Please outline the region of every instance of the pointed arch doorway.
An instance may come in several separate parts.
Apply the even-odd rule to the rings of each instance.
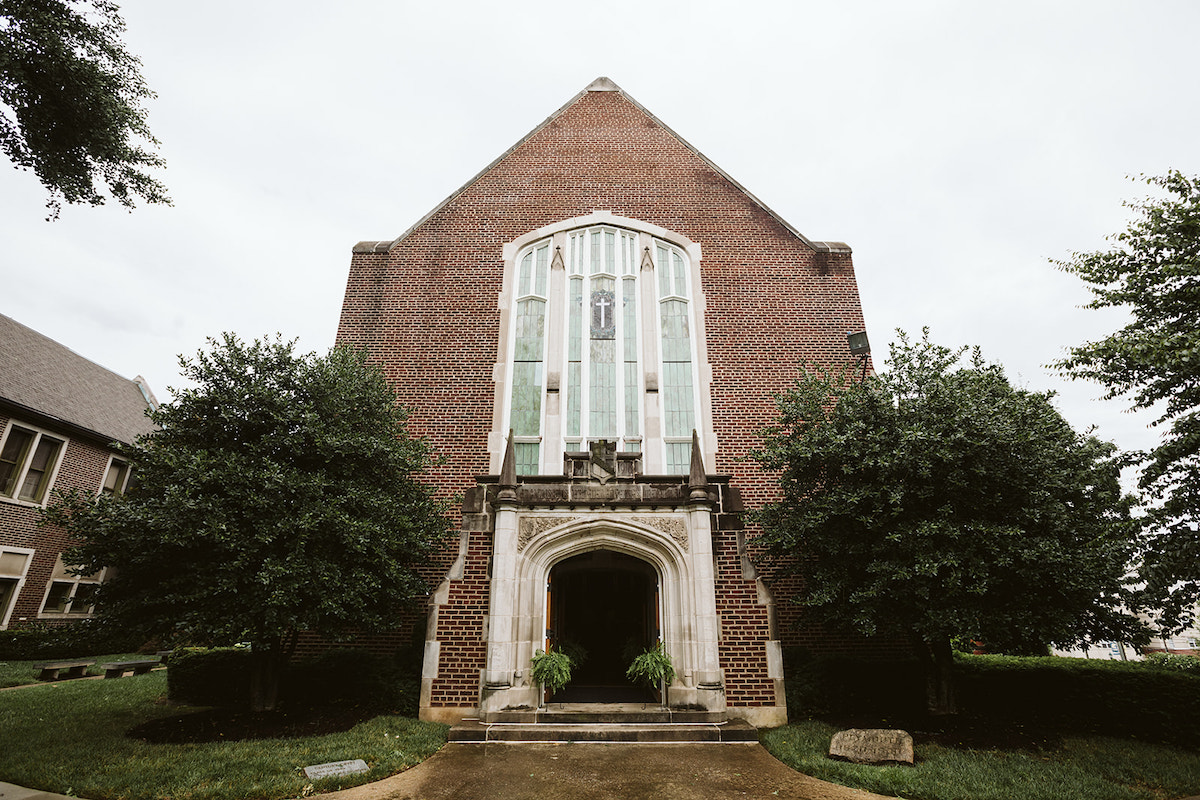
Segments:
[[[629,554],[605,549],[597,549],[566,558],[554,565],[548,574],[546,646],[582,656],[572,675],[572,683],[550,698],[554,702],[579,703],[642,703],[657,702],[653,692],[630,681],[624,674],[633,658],[658,642],[661,636],[661,619],[658,572],[651,564]]]

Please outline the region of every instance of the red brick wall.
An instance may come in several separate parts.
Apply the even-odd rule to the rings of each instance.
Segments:
[[[386,254],[354,254],[338,335],[339,342],[366,347],[383,366],[403,402],[413,407],[411,430],[430,439],[447,461],[431,471],[428,478],[450,495],[466,490],[489,466],[487,444],[493,413],[492,365],[499,360],[497,299],[502,279],[501,245],[542,226],[601,210],[662,226],[702,245],[701,286],[707,301],[705,324],[708,359],[713,371],[712,408],[719,450],[710,471],[730,474],[750,507],[760,504],[776,491],[770,478],[739,458],[758,443],[755,432],[774,416],[771,394],[787,387],[803,362],[840,365],[850,362],[845,334],[864,327],[850,255],[816,252],[619,92],[588,92],[434,214]],[[718,610],[722,616],[722,660],[728,675],[730,705],[773,704],[765,663],[766,609],[758,603],[753,581],[743,580],[734,540],[718,535]],[[463,657],[462,678],[440,683],[436,705],[474,705],[484,646],[470,639],[478,625],[457,616],[486,610],[486,576],[472,584],[470,605],[444,610],[446,635],[467,637],[441,652]],[[781,629],[792,622],[781,612]]]
[[[39,509],[31,505],[0,499],[0,545],[35,549],[35,554],[27,570],[25,582],[10,616],[9,628],[31,623],[37,619],[58,556],[69,542],[65,531],[55,526],[38,526]],[[14,417],[15,423],[47,431],[53,435],[69,441],[51,489],[69,490],[74,488],[95,494],[101,486],[109,457],[109,450],[77,435],[72,436],[26,419]],[[5,430],[10,418],[0,413],[0,435]]]

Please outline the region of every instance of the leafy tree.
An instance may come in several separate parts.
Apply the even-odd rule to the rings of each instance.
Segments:
[[[1185,627],[1200,596],[1200,404],[1200,178],[1189,178],[1176,171],[1161,177],[1144,178],[1147,183],[1166,191],[1166,197],[1125,204],[1138,214],[1127,230],[1111,238],[1111,250],[1077,254],[1057,266],[1085,280],[1093,295],[1092,308],[1117,307],[1131,311],[1132,321],[1107,337],[1075,348],[1057,366],[1073,377],[1099,381],[1107,387],[1106,398],[1129,397],[1134,409],[1154,409],[1159,416],[1154,424],[1168,426],[1157,447],[1133,457],[1145,467],[1138,481],[1152,509],[1146,518],[1143,576],[1149,593],[1164,610],[1162,622],[1167,629]]]
[[[911,343],[903,333],[891,349],[889,372],[857,381],[847,375],[807,374],[777,400],[780,420],[765,432],[765,445],[751,456],[765,469],[778,472],[782,497],[755,514],[764,531],[757,541],[769,561],[800,574],[799,601],[818,622],[864,634],[907,637],[926,667],[931,712],[954,712],[951,639],[963,635],[986,642],[1052,642],[1063,645],[1094,639],[1133,640],[1145,634],[1134,617],[1116,610],[1129,596],[1124,577],[1135,539],[1129,498],[1122,496],[1113,446],[1073,431],[1044,394],[1013,388],[998,365],[984,364],[977,350],[964,366],[965,348],[955,351],[929,343],[927,331],[921,343]]]
[[[148,175],[147,169],[165,166],[162,158],[145,148],[159,144],[148,130],[143,102],[154,96],[141,77],[139,60],[126,51],[120,39],[125,27],[113,0],[0,0],[0,147],[18,169],[32,169],[49,193],[47,205],[55,219],[63,202],[101,205],[106,199],[96,184],[102,182],[111,196],[130,209],[138,197],[148,203],[171,204],[163,184]]]
[[[160,428],[126,449],[137,485],[123,496],[60,495],[46,513],[47,521],[63,525],[81,542],[66,555],[82,574],[110,568],[97,599],[103,622],[169,642],[222,645],[248,641],[253,651],[255,710],[275,708],[281,674],[301,631],[332,635],[394,627],[397,615],[427,591],[417,570],[440,545],[447,531],[442,507],[416,476],[431,461],[430,447],[406,433],[404,412],[380,371],[359,352],[336,347],[325,356],[293,354],[294,343],[271,340],[244,344],[230,333],[191,360],[180,358],[183,376],[196,384],[150,414]]]

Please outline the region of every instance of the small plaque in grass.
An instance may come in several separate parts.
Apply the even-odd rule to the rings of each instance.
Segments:
[[[369,768],[363,759],[356,759],[308,766],[304,768],[305,775],[309,780],[366,772]]]
[[[829,757],[864,764],[913,764],[914,759],[912,736],[905,731],[882,729],[851,729],[834,734],[829,751]]]

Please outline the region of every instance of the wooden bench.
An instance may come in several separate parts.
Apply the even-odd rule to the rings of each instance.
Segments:
[[[95,660],[78,660],[74,661],[62,661],[43,664],[40,668],[39,681],[51,681],[63,679],[84,677],[86,668],[95,664]]]
[[[160,663],[160,659],[152,659],[150,660],[139,660],[119,662],[113,662],[102,665],[105,672],[105,679],[123,677],[128,671],[135,675],[145,674]]]

